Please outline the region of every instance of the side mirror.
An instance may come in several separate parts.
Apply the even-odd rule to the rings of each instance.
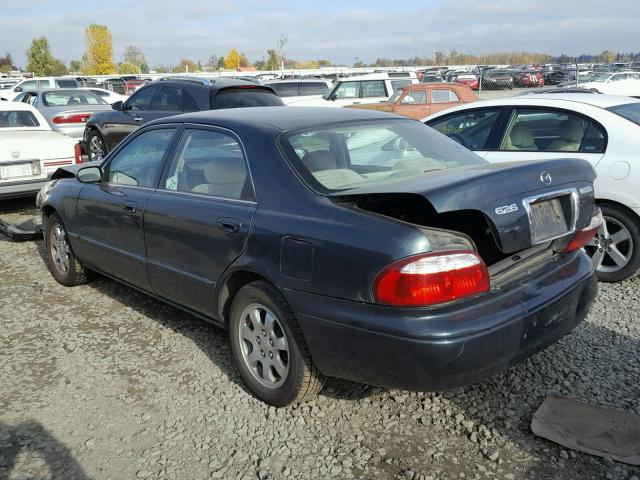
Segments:
[[[78,170],[76,174],[76,178],[83,183],[100,183],[102,180],[102,172],[100,167],[94,166],[88,166]]]
[[[18,86],[14,88],[14,91],[17,92],[21,92],[23,91],[22,87]]]
[[[112,109],[118,111],[123,111],[124,109],[124,105],[122,101],[118,101],[112,104]]]

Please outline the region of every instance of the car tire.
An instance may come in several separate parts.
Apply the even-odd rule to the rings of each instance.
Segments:
[[[619,282],[630,278],[636,275],[640,269],[640,226],[637,218],[623,208],[602,203],[600,206],[605,223],[598,233],[585,249],[592,259],[597,272],[598,279],[603,282]]]
[[[100,161],[108,154],[106,144],[99,132],[94,129],[90,129],[88,137],[86,147],[89,158],[89,161]]]
[[[54,278],[63,285],[71,287],[87,283],[88,279],[86,270],[78,260],[73,253],[68,239],[68,235],[64,224],[58,215],[54,213],[47,218],[44,239],[45,237],[46,257],[48,266]]]
[[[237,367],[244,381],[254,395],[262,401],[277,408],[314,398],[323,387],[325,378],[316,368],[309,353],[300,328],[292,310],[280,292],[272,285],[264,281],[257,281],[244,286],[235,297],[230,311],[229,324],[229,334],[232,354]]]

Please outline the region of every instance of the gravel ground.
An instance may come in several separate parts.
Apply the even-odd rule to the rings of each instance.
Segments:
[[[388,479],[639,479],[640,468],[566,450],[533,436],[528,428],[533,413],[547,393],[555,392],[599,406],[640,414],[640,314],[639,279],[616,285],[601,285],[600,295],[586,322],[559,343],[513,369],[474,386],[438,394],[392,391],[332,379],[316,401],[285,409],[268,408],[246,392],[233,365],[224,331],[100,276],[85,286],[69,289],[56,283],[43,265],[43,242],[10,243],[0,240],[0,479],[170,478],[181,479],[221,478]],[[35,212],[30,201],[0,201],[0,216],[14,219]]]

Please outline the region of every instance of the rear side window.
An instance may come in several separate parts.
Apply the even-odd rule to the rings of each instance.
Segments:
[[[459,102],[459,98],[455,92],[451,90],[445,89],[435,89],[431,91],[431,103],[444,103]]]
[[[31,112],[25,111],[0,111],[0,129],[5,128],[37,127],[40,125],[36,117]]]
[[[186,92],[182,89],[175,87],[168,87],[166,86],[161,88],[159,93],[154,102],[152,109],[155,111],[164,111],[183,112],[197,111],[198,109],[194,99]]]
[[[278,83],[268,85],[281,97],[286,97],[297,96],[299,95],[298,86],[298,82],[288,82],[286,83]]]
[[[220,90],[214,93],[211,102],[211,109],[217,109],[251,107],[272,106],[280,106],[284,105],[281,99],[275,94],[269,90],[262,88],[250,87],[248,88],[231,88]]]
[[[501,145],[500,150],[511,151],[523,150],[529,151],[603,153],[605,145],[605,135],[601,128],[588,118],[561,110],[531,109],[517,109],[506,129]]]
[[[376,80],[372,81],[361,81],[361,98],[378,97],[387,97],[384,81],[380,80]]]
[[[427,123],[430,126],[464,146],[472,150],[482,150],[499,116],[500,111],[497,109],[485,109],[481,110],[476,110],[459,112],[438,118]]]
[[[217,197],[237,199],[248,199],[252,198],[249,176],[242,150],[237,141],[229,135],[224,133],[206,130],[188,129],[182,137],[164,185],[165,190],[195,193]]]
[[[632,103],[619,105],[607,108],[607,110],[616,114],[640,126],[640,102],[637,103]]]
[[[314,95],[324,95],[328,90],[327,84],[320,82],[305,82],[301,84],[301,95],[307,96]]]

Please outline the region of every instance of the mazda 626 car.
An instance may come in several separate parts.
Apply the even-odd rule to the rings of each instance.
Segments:
[[[584,319],[598,287],[591,262],[583,249],[601,223],[601,214],[594,204],[594,171],[587,162],[574,159],[491,165],[436,131],[414,120],[381,112],[316,108],[271,107],[191,113],[151,122],[127,138],[102,161],[60,168],[39,194],[48,260],[54,278],[69,287],[85,282],[91,270],[104,274],[227,329],[234,361],[251,391],[262,401],[279,407],[314,396],[328,375],[393,388],[440,390],[472,383],[503,370],[557,341]]]

